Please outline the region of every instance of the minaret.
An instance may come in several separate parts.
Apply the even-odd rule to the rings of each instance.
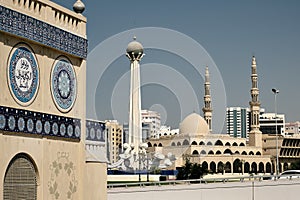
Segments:
[[[205,90],[204,102],[204,106],[202,110],[204,115],[204,119],[205,119],[209,127],[209,130],[211,133],[212,129],[212,108],[211,103],[210,86],[209,73],[208,66],[206,66],[205,75],[205,82],[204,86]]]
[[[130,42],[126,50],[126,56],[129,58],[130,62],[131,73],[130,92],[130,99],[129,122],[129,144],[133,147],[135,152],[138,152],[139,148],[139,145],[143,144],[142,143],[142,134],[141,111],[141,105],[140,82],[140,63],[139,63],[144,54],[143,53],[143,47],[140,43],[136,41],[136,37],[133,37],[134,41]]]
[[[249,145],[251,146],[262,147],[262,134],[260,130],[259,131],[260,125],[259,121],[260,109],[260,103],[258,98],[259,94],[258,84],[257,83],[258,78],[257,73],[256,60],[254,56],[252,58],[252,72],[251,79],[252,83],[251,94],[251,101],[249,102],[251,115],[250,114],[250,119],[251,123],[250,126],[251,130],[249,134]]]

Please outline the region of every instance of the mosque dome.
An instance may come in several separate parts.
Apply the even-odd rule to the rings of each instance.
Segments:
[[[190,134],[194,134],[205,135],[209,133],[209,128],[207,123],[204,119],[204,118],[199,115],[200,114],[193,113],[189,115],[181,122],[179,129],[180,134],[188,135]]]
[[[136,37],[132,38],[135,40],[129,43],[127,48],[126,51],[131,57],[132,54],[136,55],[134,56],[136,57],[141,54],[143,54],[143,48],[142,44],[136,41]]]
[[[73,10],[77,13],[81,13],[85,10],[85,6],[81,0],[77,0],[73,6]]]

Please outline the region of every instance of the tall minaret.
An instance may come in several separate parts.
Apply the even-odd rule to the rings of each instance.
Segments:
[[[136,151],[137,153],[139,149],[139,145],[143,144],[142,143],[142,134],[141,111],[141,105],[140,82],[140,63],[139,63],[144,54],[143,53],[143,47],[140,43],[136,41],[136,37],[133,37],[134,41],[130,42],[126,50],[126,56],[129,58],[130,62],[131,73],[130,92],[130,99],[129,122],[129,141],[128,141],[130,145],[133,145],[135,153]]]
[[[251,130],[249,134],[249,145],[251,146],[262,147],[262,134],[260,130],[259,131],[260,125],[259,121],[260,107],[260,103],[258,98],[259,94],[259,91],[257,82],[258,78],[257,73],[256,60],[254,56],[252,58],[252,72],[251,79],[252,83],[251,94],[251,101],[249,102],[251,115],[250,118],[251,123],[250,126]]]
[[[206,66],[205,75],[205,82],[204,86],[205,90],[204,102],[204,106],[202,110],[204,115],[204,119],[205,119],[209,127],[209,130],[211,133],[212,129],[212,108],[211,103],[210,86],[209,73],[208,66]]]

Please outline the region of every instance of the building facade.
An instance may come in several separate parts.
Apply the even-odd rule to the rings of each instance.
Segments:
[[[260,122],[260,129],[263,134],[276,134],[276,129],[278,134],[285,135],[285,116],[284,114],[268,113],[262,113],[260,116],[259,120]],[[276,128],[277,125],[277,130]]]
[[[105,122],[107,137],[107,156],[108,160],[110,163],[114,163],[118,161],[119,157],[119,153],[120,153],[122,148],[123,134],[123,126],[120,124],[119,124],[117,120],[106,120]]]
[[[142,123],[146,124],[144,125],[145,127],[147,123],[150,129],[148,134],[147,132],[147,135],[143,135],[143,138],[147,139],[152,138],[157,138],[158,136],[161,125],[161,118],[159,113],[155,111],[146,110],[142,110],[141,112],[142,118]]]
[[[1,87],[0,104],[0,156],[1,160],[0,167],[0,198],[5,199],[106,199],[106,161],[93,156],[93,152],[86,150],[86,121],[85,117],[86,99],[86,60],[87,54],[86,19],[81,13],[85,7],[80,0],[74,6],[74,12],[47,0],[32,1],[0,0],[0,83]],[[95,141],[95,146],[101,150],[104,140]]]
[[[249,108],[235,107],[230,107],[226,109],[226,118],[227,128],[227,132],[231,137],[242,138],[248,138],[249,136],[250,127],[249,120],[249,115],[250,111]]]

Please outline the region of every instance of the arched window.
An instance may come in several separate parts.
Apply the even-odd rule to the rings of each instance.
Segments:
[[[251,151],[250,150],[249,155],[254,155],[253,151]]]
[[[257,151],[256,154],[257,155],[261,155],[261,152]]]
[[[245,146],[245,144],[244,143],[240,143],[239,147],[240,146]]]
[[[172,142],[171,146],[176,146],[175,142]]]
[[[209,141],[207,144],[209,146],[213,145],[211,144],[213,143]]]
[[[216,153],[216,155],[222,154],[220,153],[222,152],[218,150]]]
[[[227,146],[231,146],[229,142],[228,142],[224,145]]]
[[[216,171],[216,163],[215,162],[211,162],[210,165],[210,171],[213,173],[217,172]]]
[[[232,152],[230,149],[226,149],[224,152],[224,154],[230,154],[231,156]]]
[[[209,155],[213,155],[214,153],[211,149],[208,153]]]
[[[233,146],[237,146],[239,145],[235,142],[231,145]]]
[[[199,152],[196,150],[195,150],[191,153],[194,155],[199,155]]]
[[[235,151],[235,153],[233,154],[239,155],[241,153],[239,151]]]
[[[148,147],[152,147],[152,145],[149,141],[147,144],[148,144]]]
[[[162,147],[162,145],[163,144],[159,143],[158,147]]]
[[[243,150],[242,155],[247,155],[246,151],[244,151]]]
[[[203,155],[207,154],[206,153],[205,149],[204,151],[203,149],[200,154]]]
[[[193,141],[191,145],[197,145],[197,142],[195,141]]]
[[[177,146],[181,146],[181,143],[179,142],[177,142]]]
[[[200,145],[204,145],[206,144],[202,141],[198,144]]]
[[[156,143],[152,146],[157,147],[157,144]]]
[[[215,142],[215,146],[223,146],[223,144],[221,140],[218,140]]]
[[[183,145],[189,145],[189,141],[188,140],[184,140],[183,143]]]
[[[15,156],[9,164],[5,174],[4,180],[3,195],[3,199],[30,199],[34,200],[37,199],[37,175],[36,171],[35,166],[31,160],[27,155],[23,154],[17,154],[19,155]]]

